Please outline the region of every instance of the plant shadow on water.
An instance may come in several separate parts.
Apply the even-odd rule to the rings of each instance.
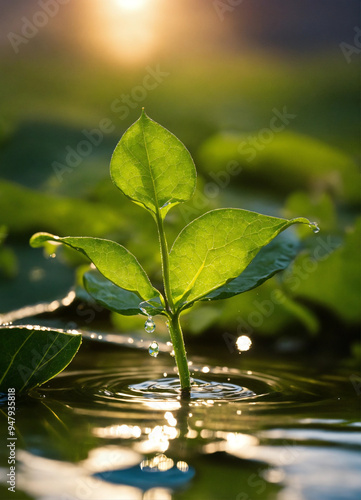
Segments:
[[[151,500],[191,499],[220,500],[274,499],[357,499],[361,483],[358,472],[361,462],[358,452],[361,442],[359,417],[354,388],[345,374],[337,371],[320,376],[296,362],[292,367],[270,360],[260,362],[250,358],[226,358],[223,365],[210,356],[194,357],[190,367],[193,383],[190,398],[182,399],[174,361],[160,341],[160,356],[155,360],[135,342],[128,348],[85,340],[85,345],[71,367],[42,387],[33,390],[24,405],[19,402],[17,410],[17,490],[24,493],[24,498],[44,499]]]

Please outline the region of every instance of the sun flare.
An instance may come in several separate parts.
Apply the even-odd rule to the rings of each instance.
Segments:
[[[140,10],[145,7],[148,2],[148,0],[115,0],[115,3],[119,6],[125,10],[133,11]]]

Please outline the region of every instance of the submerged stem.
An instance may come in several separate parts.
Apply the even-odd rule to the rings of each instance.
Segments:
[[[182,392],[183,396],[189,395],[190,387],[190,377],[188,364],[182,331],[179,318],[179,314],[175,314],[170,317],[169,324],[169,330],[173,346],[175,357],[176,362],[178,369]]]

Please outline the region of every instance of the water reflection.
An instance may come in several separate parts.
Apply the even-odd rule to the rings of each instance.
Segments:
[[[228,498],[253,498],[257,496],[256,485],[263,488],[262,498],[291,499],[299,495],[306,499],[326,500],[333,490],[342,498],[342,485],[347,484],[350,499],[357,498],[355,493],[360,486],[358,470],[361,464],[357,451],[361,442],[358,411],[338,378],[320,380],[308,379],[303,369],[301,377],[288,371],[279,376],[257,371],[257,367],[248,365],[246,370],[212,365],[211,360],[199,360],[191,366],[195,384],[192,398],[183,401],[177,392],[172,361],[167,355],[155,361],[143,353],[128,349],[120,361],[118,352],[101,353],[103,366],[90,371],[79,370],[66,372],[43,387],[35,390],[25,406],[20,405],[17,414],[18,440],[18,488],[37,500],[105,500],[122,499],[126,500],[197,499],[200,489],[205,498],[222,498],[225,490]],[[85,357],[85,366],[94,361],[94,352],[85,350],[78,355]],[[249,394],[242,398],[234,387],[248,388]],[[320,469],[331,472],[327,480],[320,481]],[[281,372],[273,369],[272,374]]]

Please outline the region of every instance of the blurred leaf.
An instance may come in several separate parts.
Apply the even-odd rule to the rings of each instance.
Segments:
[[[325,191],[330,190],[340,198],[353,203],[360,203],[360,174],[354,161],[346,154],[316,139],[291,132],[273,132],[270,128],[267,141],[263,141],[259,132],[252,134],[231,134],[221,133],[211,137],[201,145],[198,153],[200,166],[206,172],[212,171],[218,173],[224,171],[229,162],[236,162],[241,173],[237,177],[243,184],[248,181],[267,188],[282,192],[290,193],[294,189],[309,189],[317,191]]]
[[[9,387],[15,388],[16,393],[27,392],[32,388],[42,384],[57,375],[69,364],[80,347],[81,341],[81,335],[59,330],[53,330],[43,327],[21,326],[11,326],[9,327],[0,327],[0,337],[2,349],[2,355],[0,359],[0,392],[7,393]]]
[[[297,253],[297,248],[288,238],[284,238],[281,233],[277,238],[261,249],[257,255],[240,275],[236,278],[206,295],[202,300],[212,300],[225,299],[245,292],[257,287],[277,273],[285,269],[295,257]]]
[[[124,223],[121,217],[105,205],[92,203],[81,200],[51,196],[21,186],[4,180],[0,180],[0,224],[5,224],[12,233],[31,233],[41,227],[61,233],[79,233],[84,234],[89,233],[102,235],[120,229]],[[9,207],[16,207],[16,210],[9,210]]]
[[[143,111],[141,116],[125,133],[118,144],[113,154],[111,162],[111,174],[114,184],[129,198],[136,203],[142,205],[155,215],[159,209],[164,217],[171,207],[190,198],[194,192],[196,180],[196,173],[193,161],[187,149],[173,134],[149,118]]]
[[[301,218],[289,220],[266,216],[256,213],[238,209],[219,209],[207,213],[192,222],[184,228],[175,241],[170,253],[170,263],[171,291],[175,305],[180,308],[202,298],[207,294],[225,284],[230,280],[238,276],[246,268],[262,247],[266,245],[283,230],[296,223],[310,223],[307,219]]]
[[[280,290],[278,292],[279,301],[280,299],[282,302],[282,307],[292,315],[297,320],[304,325],[305,329],[311,334],[316,334],[319,330],[320,324],[315,314],[306,306],[294,300]]]
[[[214,327],[214,326],[219,318],[220,313],[219,308],[210,306],[205,307],[203,303],[201,307],[196,306],[191,309],[187,310],[187,314],[182,315],[182,324],[184,325],[184,329],[188,332],[196,335],[200,334],[204,332],[208,329]]]
[[[0,250],[0,273],[7,278],[12,278],[16,276],[18,271],[18,265],[16,257],[13,251],[9,248],[5,248],[1,247]]]
[[[143,300],[139,298],[137,294],[121,288],[110,281],[97,271],[94,270],[84,273],[84,285],[87,292],[99,303],[103,306],[113,311],[123,315],[137,315],[141,313],[140,306],[148,311],[152,315],[160,314],[164,311],[164,307],[161,304],[159,299],[150,300],[148,301],[149,305],[143,304]]]
[[[0,228],[0,245],[2,245],[6,238],[8,233],[7,234],[7,229],[5,225],[1,225]]]
[[[298,257],[284,280],[285,285],[292,296],[304,298],[327,307],[330,311],[335,312],[344,320],[356,323],[360,323],[360,287],[361,263],[360,259],[361,249],[361,219],[357,220],[355,227],[346,234],[344,244],[332,252],[326,253],[319,250],[325,247],[325,237],[318,236],[318,244],[311,254],[303,254]]]
[[[215,326],[223,331],[233,332],[239,335],[251,335],[255,333],[265,335],[278,335],[294,325],[296,321],[294,314],[285,303],[285,295],[281,288],[276,276],[265,282],[260,286],[247,292],[247,293],[235,296],[227,300],[211,303],[219,308],[219,316]]]
[[[0,276],[2,275],[7,278],[11,278],[15,277],[18,271],[18,265],[16,257],[13,251],[9,248],[2,246],[7,236],[7,231],[5,226],[0,226]]]
[[[83,128],[79,122],[76,124],[62,120],[52,120],[49,111],[46,118],[42,117],[32,118],[22,116],[10,140],[0,152],[1,170],[2,177],[9,181],[18,182],[27,187],[67,196],[82,197],[88,195],[97,180],[108,175],[109,156],[114,144],[114,139],[110,133],[101,135],[101,131],[93,128],[87,129]],[[84,119],[83,124],[89,124],[89,117]]]

